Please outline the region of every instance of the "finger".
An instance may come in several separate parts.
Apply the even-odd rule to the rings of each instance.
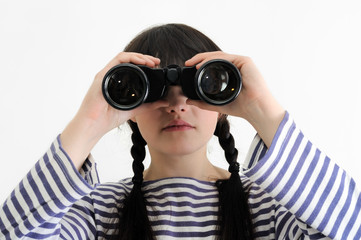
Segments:
[[[159,65],[159,64],[161,60],[159,58],[149,55],[143,55],[145,56],[152,60],[155,64],[155,65]]]
[[[147,63],[147,59],[141,56],[134,55],[130,57],[129,62],[137,65],[145,65]]]
[[[187,63],[187,61],[185,66],[196,66],[196,69],[198,69],[205,63],[210,60],[212,59],[209,59],[205,58],[207,59],[202,59],[198,61],[193,63],[194,62],[192,62]]]
[[[129,62],[133,63],[134,64],[140,65],[155,66],[156,63],[158,62],[154,60],[154,59],[144,55],[132,55],[130,58]]]
[[[205,63],[211,60],[212,59],[206,59],[202,61],[196,65],[196,69],[198,69]]]
[[[127,63],[131,62],[135,64],[139,64],[140,65],[145,63],[145,61],[141,59],[141,58],[134,54],[130,53],[126,53],[122,52],[115,57],[106,65],[106,69],[109,69],[119,64],[123,63]]]
[[[204,64],[209,61],[213,59],[217,59],[215,58],[207,58],[203,60],[196,65],[196,69],[198,69]]]
[[[207,54],[203,53],[199,53],[201,54],[197,54],[190,59],[185,62],[185,66],[193,66],[204,60],[206,56],[205,55]]]
[[[123,63],[132,63],[138,65],[145,65],[151,67],[153,67],[159,64],[160,60],[160,59],[147,55],[139,54],[141,53],[127,52],[121,52],[108,63],[107,66],[108,69],[116,65]]]
[[[196,65],[196,68],[199,69],[204,63],[213,59],[215,59],[219,58],[224,59],[226,58],[226,54],[221,51],[213,51],[215,52],[210,52],[200,53],[196,55],[190,59],[185,62],[186,66],[192,66]]]
[[[148,55],[137,55],[133,58],[137,61],[142,61],[142,63],[135,62],[131,61],[132,63],[140,65],[141,64],[150,67],[154,67],[160,63],[160,59],[158,58],[153,57]]]
[[[197,54],[190,59],[185,62],[189,65],[188,66],[194,65],[207,59],[211,59],[215,58],[215,56],[220,54],[222,52],[216,51],[214,52],[205,52]]]

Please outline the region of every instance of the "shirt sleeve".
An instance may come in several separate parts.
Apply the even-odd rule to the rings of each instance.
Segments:
[[[61,221],[64,215],[76,201],[88,195],[95,187],[99,180],[94,161],[91,156],[86,160],[80,171],[77,171],[71,160],[61,146],[60,137],[58,136],[49,149],[21,181],[2,205],[0,211],[0,239],[43,239],[48,238],[55,239],[70,231],[70,225],[75,224],[70,221]],[[92,206],[91,201],[84,200],[83,205],[77,214],[87,213],[88,218],[83,220],[89,225],[94,225],[93,220],[91,218]],[[93,233],[87,233],[88,235]]]
[[[298,128],[287,112],[279,127],[269,149],[265,145],[257,134],[251,145],[251,149],[244,163],[244,173],[249,179],[266,192],[286,211],[276,216],[275,230],[277,235],[283,232],[297,232],[292,227],[301,229],[302,233],[312,239],[319,239],[327,237],[333,239],[361,239],[361,195],[354,180],[341,168],[320,150],[311,143]]]

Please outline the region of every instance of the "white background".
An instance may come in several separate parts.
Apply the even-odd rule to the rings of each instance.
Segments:
[[[263,74],[275,96],[291,114],[308,138],[344,168],[361,184],[361,159],[359,155],[361,127],[361,1],[355,0],[332,1],[328,0],[278,1],[274,0],[224,1],[199,0],[195,1],[127,1],[115,0],[101,1],[1,0],[0,7],[0,202],[4,201],[6,197],[27,172],[42,155],[75,114],[95,74],[131,40],[139,31],[156,24],[174,22],[188,24],[200,30],[210,37],[226,52],[251,56]],[[102,181],[115,181],[131,175],[129,128],[123,127],[107,134],[96,146],[92,152],[97,160]],[[243,160],[255,132],[244,120],[232,118],[232,129],[240,152],[239,161]],[[223,153],[219,150],[217,141],[212,139],[209,149],[210,157],[215,164],[225,167]]]

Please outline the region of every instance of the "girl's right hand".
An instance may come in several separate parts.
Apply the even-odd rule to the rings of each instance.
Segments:
[[[167,102],[162,100],[151,103],[144,104],[132,110],[126,111],[120,111],[110,106],[105,100],[102,93],[101,86],[104,76],[113,66],[123,63],[128,63],[128,62],[139,65],[145,65],[149,67],[154,67],[160,64],[160,59],[150,56],[137,53],[125,52],[120,53],[114,58],[97,74],[82,103],[80,108],[74,118],[67,126],[62,133],[60,137],[62,146],[76,166],[79,169],[95,144],[97,143],[99,139],[109,131],[117,127],[128,120],[141,113],[159,108],[168,106]]]

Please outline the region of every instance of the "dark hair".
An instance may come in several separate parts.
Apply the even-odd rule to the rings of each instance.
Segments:
[[[224,150],[226,159],[230,166],[228,170],[232,173],[229,179],[218,180],[216,183],[219,191],[219,216],[218,216],[220,239],[226,240],[245,239],[253,239],[253,228],[248,203],[248,194],[243,188],[239,173],[239,165],[237,161],[238,152],[234,145],[234,140],[229,130],[229,123],[226,115],[222,115],[219,119],[214,133],[219,139],[220,144]],[[180,66],[184,66],[184,62],[198,53],[213,51],[220,51],[220,48],[204,34],[195,29],[183,24],[167,24],[151,28],[141,33],[130,42],[124,51],[129,52],[136,52],[157,57],[161,59],[161,68],[172,64],[176,64]],[[133,132],[132,135],[133,146],[131,152],[133,159],[133,166],[134,176],[132,180],[134,185],[131,192],[124,201],[123,208],[119,210],[120,215],[119,226],[119,239],[154,239],[149,219],[147,215],[146,204],[141,188],[143,180],[143,175],[144,167],[142,163],[145,157],[145,150],[146,142],[141,135],[136,123],[129,121],[128,122]]]

